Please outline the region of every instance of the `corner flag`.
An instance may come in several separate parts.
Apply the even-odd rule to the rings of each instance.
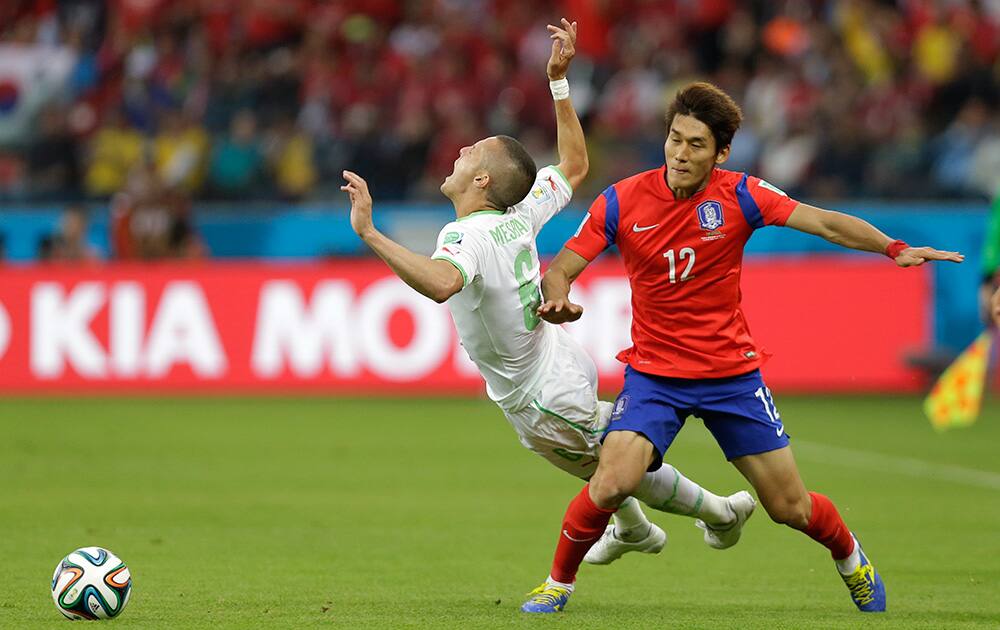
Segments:
[[[943,373],[925,401],[923,410],[936,430],[943,431],[949,428],[969,426],[975,422],[980,412],[991,346],[993,340],[991,331],[986,331],[979,336]]]

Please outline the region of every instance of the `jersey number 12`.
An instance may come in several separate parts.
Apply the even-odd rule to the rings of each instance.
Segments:
[[[667,259],[669,264],[669,270],[668,275],[670,283],[677,283],[677,267],[678,263],[683,263],[687,258],[687,264],[680,277],[681,282],[688,280],[694,267],[696,258],[695,249],[688,247],[681,248],[677,255],[673,249],[663,253],[663,257]]]

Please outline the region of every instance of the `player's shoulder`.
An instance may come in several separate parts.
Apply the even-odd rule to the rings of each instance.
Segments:
[[[546,203],[562,201],[573,195],[573,188],[557,166],[549,165],[538,170],[533,184],[528,194],[517,206],[545,204]]]
[[[723,171],[726,175],[726,188],[735,187],[737,193],[749,193],[755,197],[761,193],[767,194],[770,193],[783,197],[789,197],[786,192],[762,178],[748,173],[728,171]]]
[[[710,186],[718,190],[725,190],[731,192],[740,187],[744,187],[748,185],[750,177],[747,173],[740,171],[734,171],[720,168],[716,168],[710,183]]]
[[[450,222],[444,225],[439,232],[438,241],[439,246],[442,245],[455,244],[459,245],[468,240],[478,240],[483,232],[484,228],[478,221],[473,221],[458,219]]]

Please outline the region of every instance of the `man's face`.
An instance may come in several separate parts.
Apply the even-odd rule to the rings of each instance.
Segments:
[[[484,165],[491,149],[497,141],[492,137],[478,141],[472,145],[461,148],[458,157],[455,161],[452,174],[446,177],[440,188],[441,192],[447,196],[451,193],[461,192],[472,186],[476,177],[485,173]]]
[[[664,148],[668,184],[672,189],[693,190],[700,189],[716,164],[721,164],[729,155],[729,146],[717,153],[715,139],[708,126],[696,118],[685,115],[675,115],[668,133]]]

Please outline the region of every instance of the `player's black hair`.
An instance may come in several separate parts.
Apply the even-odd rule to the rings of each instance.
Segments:
[[[501,135],[496,137],[502,148],[500,155],[492,155],[487,166],[490,176],[490,183],[486,190],[487,201],[499,209],[506,209],[522,201],[529,193],[536,177],[537,169],[533,160],[523,145],[519,141],[509,136]]]
[[[668,135],[675,115],[692,116],[710,128],[716,142],[716,153],[720,152],[729,146],[742,121],[743,116],[740,108],[732,98],[717,86],[707,82],[695,82],[678,91],[666,114],[665,120]]]

